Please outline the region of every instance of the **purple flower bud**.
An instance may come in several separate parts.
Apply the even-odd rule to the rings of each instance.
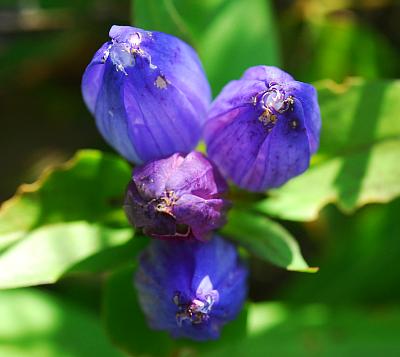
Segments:
[[[241,309],[247,293],[246,279],[247,275],[247,270],[241,262],[233,245],[218,237],[214,237],[211,241],[205,243],[192,241],[177,242],[163,241],[153,241],[140,258],[139,265],[135,278],[135,284],[138,291],[139,301],[151,328],[158,330],[166,330],[175,338],[184,337],[196,340],[218,339],[221,326],[227,322],[234,319]]]
[[[128,187],[124,208],[131,223],[136,227],[143,228],[144,233],[152,237],[161,239],[178,238],[206,240],[211,234],[212,230],[222,226],[225,222],[225,213],[229,204],[222,198],[222,194],[227,190],[226,182],[220,175],[217,169],[201,154],[197,152],[191,152],[186,157],[177,153],[165,159],[151,162],[143,166],[134,169],[132,180]]]
[[[238,186],[253,191],[262,191],[269,188],[280,186],[291,178],[300,174],[308,168],[311,154],[317,150],[319,143],[319,135],[321,124],[320,113],[315,88],[309,84],[296,81],[288,74],[275,67],[257,66],[247,70],[241,79],[228,83],[214,102],[209,113],[205,128],[205,140],[208,146],[208,154],[219,168],[224,176],[233,180]]]
[[[82,92],[86,105],[94,116],[99,130],[108,143],[131,162],[140,163],[162,158],[177,152],[187,153],[195,147],[199,140],[211,97],[209,85],[196,52],[187,44],[173,36],[158,32],[151,32],[128,26],[112,26],[110,33],[111,41],[107,42],[97,51],[82,78]]]

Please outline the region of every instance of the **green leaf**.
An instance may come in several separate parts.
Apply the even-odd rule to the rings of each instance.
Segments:
[[[134,12],[133,16],[135,25],[143,28],[171,33],[191,43],[199,53],[215,95],[217,95],[220,90],[228,81],[239,78],[248,67],[261,64],[270,65],[279,65],[280,59],[274,15],[269,1],[263,0],[209,0],[190,2],[183,0],[140,0],[134,2]]]
[[[222,228],[222,233],[246,248],[249,252],[262,259],[289,270],[307,272],[316,272],[318,268],[308,266],[301,254],[298,244],[288,231],[287,231],[279,224],[263,216],[254,214],[250,212],[233,209],[228,214],[228,224]]]
[[[0,355],[6,357],[86,357],[90,356],[103,357],[122,357],[123,355],[111,345],[97,319],[86,311],[49,294],[32,289],[1,291],[0,296]]]
[[[104,309],[103,313],[107,331],[114,343],[127,353],[134,356],[169,356],[173,355],[198,356],[206,356],[210,350],[226,344],[243,337],[246,332],[245,326],[247,315],[247,309],[244,309],[234,322],[232,322],[223,327],[221,338],[216,341],[207,341],[207,343],[198,343],[184,339],[176,340],[172,339],[166,332],[151,330],[148,326],[142,311],[138,303],[137,294],[133,286],[133,279],[135,268],[132,266],[118,269],[111,275],[106,283],[104,297]]]
[[[345,357],[382,355],[387,356],[397,356],[400,351],[398,336],[400,320],[400,309],[396,306],[391,307],[363,309],[351,306],[338,308],[317,304],[301,306],[290,306],[278,303],[248,304],[247,335],[243,338],[239,338],[208,352],[206,357],[216,357],[223,356],[240,357],[249,355],[250,350],[252,357],[277,356],[294,356],[298,357],[315,356],[341,356]]]
[[[259,203],[256,207],[263,212],[284,219],[304,221],[317,218],[319,211],[328,203],[336,203],[343,211],[351,213],[360,206],[375,202],[385,203],[400,195],[400,168],[397,161],[400,156],[400,122],[398,118],[400,114],[400,81],[366,81],[354,79],[340,86],[328,81],[321,82],[317,85],[323,122],[320,150],[309,170],[300,176],[292,180],[281,188],[270,191],[270,197]]]
[[[36,183],[21,186],[16,196],[4,203],[0,211],[0,288],[7,288],[54,282],[77,263],[100,251],[126,243],[133,235],[132,230],[127,222],[122,209],[122,200],[125,187],[130,178],[130,167],[126,162],[116,157],[96,151],[80,151],[73,159],[61,167],[45,173]]]
[[[130,228],[120,229],[112,229],[84,222],[75,222],[50,225],[40,228],[25,236],[24,239],[11,246],[0,255],[0,288],[11,288],[50,283],[55,282],[76,263],[102,250],[123,244],[133,236]]]

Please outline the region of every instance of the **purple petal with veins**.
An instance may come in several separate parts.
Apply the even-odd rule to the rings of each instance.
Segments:
[[[246,281],[248,272],[238,255],[234,246],[219,237],[215,236],[208,242],[185,241],[181,242],[153,241],[142,254],[139,261],[139,266],[135,276],[135,285],[137,289],[140,303],[151,329],[168,331],[175,338],[187,338],[200,341],[218,338],[223,325],[235,318],[241,309],[247,294],[247,286]]]
[[[124,157],[133,163],[143,163],[169,156],[176,152],[188,153],[195,148],[201,136],[204,122],[211,99],[211,91],[200,61],[195,51],[188,45],[174,36],[158,32],[152,32],[128,26],[113,26],[110,31],[111,41],[107,42],[98,50],[85,71],[82,81],[82,92],[86,105],[95,118],[98,129],[107,142]]]
[[[212,230],[219,228],[225,223],[226,212],[229,207],[229,202],[224,199],[224,194],[227,190],[227,185],[215,166],[204,156],[197,152],[192,152],[187,155],[175,154],[165,159],[157,160],[136,168],[133,172],[132,179],[127,190],[124,208],[130,223],[138,228],[142,228],[144,233],[154,238],[165,239],[190,239],[207,240],[211,235]]]
[[[218,167],[225,178],[231,180],[240,187],[252,191],[261,191],[280,186],[292,178],[302,173],[308,168],[311,155],[318,149],[321,124],[320,112],[314,87],[308,84],[295,81],[292,76],[275,67],[257,66],[248,69],[240,80],[229,82],[212,104],[205,127],[204,132],[208,155]]]

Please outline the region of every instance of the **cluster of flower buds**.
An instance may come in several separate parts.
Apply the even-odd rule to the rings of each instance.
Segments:
[[[99,48],[84,74],[82,84],[83,97],[88,108],[95,118],[99,130],[109,144],[128,160],[139,165],[134,170],[126,194],[124,209],[131,224],[154,239],[141,255],[135,281],[140,303],[150,325],[153,329],[169,331],[174,338],[184,337],[199,340],[216,339],[219,335],[221,327],[239,313],[247,294],[247,269],[234,246],[212,233],[225,224],[225,214],[230,205],[225,196],[228,187],[225,178],[250,191],[260,191],[279,186],[308,168],[311,154],[317,151],[321,121],[315,88],[310,85],[296,81],[288,74],[275,67],[258,66],[248,69],[240,80],[230,82],[210,106],[210,88],[196,52],[189,46],[173,36],[126,26],[113,26],[110,31],[111,40]],[[209,158],[200,153],[193,151],[204,133]]]

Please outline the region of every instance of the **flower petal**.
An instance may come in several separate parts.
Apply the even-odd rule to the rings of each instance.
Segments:
[[[168,156],[176,152],[187,153],[196,146],[200,138],[202,124],[193,107],[184,94],[165,76],[158,70],[144,66],[139,70],[135,67],[127,70],[129,81],[125,81],[124,101],[127,113],[127,118],[131,139],[138,154],[142,161],[147,162],[154,159]]]
[[[218,338],[222,325],[236,317],[240,310],[246,297],[247,289],[246,282],[247,270],[240,260],[234,246],[218,237],[214,237],[211,241],[205,243],[188,241],[177,242],[154,241],[139,258],[139,265],[135,278],[140,303],[151,327],[157,330],[166,330],[175,338],[184,337],[199,341]],[[200,310],[206,317],[194,322],[196,310],[192,311],[193,301],[199,306],[204,306],[204,310]],[[178,315],[182,313],[186,316],[178,323]],[[213,299],[210,303],[207,299],[209,295]],[[188,306],[192,307],[190,312],[186,311]]]
[[[221,92],[217,97],[213,103],[208,114],[208,118],[212,118],[220,115],[231,109],[249,105],[254,105],[254,99],[257,94],[266,90],[267,88],[265,81],[249,80],[235,80],[237,81],[232,81],[225,86]]]
[[[85,70],[82,80],[82,92],[85,103],[88,108],[92,114],[94,114],[97,100],[100,89],[102,84],[104,72],[105,67],[103,61],[104,54],[108,47],[110,46],[111,42],[108,42],[103,44],[101,48],[96,52],[91,62]]]
[[[181,165],[177,168],[175,173],[169,177],[166,186],[167,190],[171,190],[175,192],[178,197],[188,193],[207,199],[221,194],[227,190],[227,184],[220,175],[216,167],[199,152],[190,152],[185,158]]]
[[[209,85],[196,52],[184,42],[170,35],[157,32],[151,32],[128,26],[113,26],[110,31],[111,42],[104,44],[96,54],[85,72],[82,85],[84,99],[89,109],[95,117],[98,128],[108,143],[130,161],[140,163],[166,157],[176,152],[188,153],[196,146],[200,138],[211,97]]]
[[[199,240],[207,240],[209,237],[212,231],[222,226],[226,222],[224,205],[226,205],[222,199],[204,199],[190,194],[186,194],[181,196],[172,210],[177,222],[183,224],[190,226],[194,237]]]
[[[244,80],[252,80],[263,81],[269,83],[269,84],[273,82],[281,84],[287,82],[294,81],[294,79],[291,75],[276,67],[272,66],[255,66],[246,70],[243,75],[241,79]]]
[[[304,122],[304,116],[302,107],[300,101],[295,99],[293,112],[290,110],[278,117],[277,123],[260,147],[256,158],[246,174],[240,179],[239,184],[253,191],[262,191],[268,188],[278,187],[293,177],[298,175],[306,170],[309,166],[310,150],[306,128]]]
[[[249,167],[256,158],[259,152],[260,147],[268,135],[262,124],[258,119],[258,115],[253,106],[247,106],[235,109],[219,117],[216,117],[206,124],[205,133],[205,139],[208,146],[207,149],[208,154],[220,169],[224,176],[232,179],[235,183],[240,184],[242,178],[247,172]]]
[[[317,94],[316,89],[312,85],[305,83],[296,81],[292,81],[285,84],[284,89],[300,101],[303,109],[305,121],[305,125],[309,136],[310,148],[311,153],[314,153],[318,149],[321,125],[321,116],[319,107],[317,99]]]
[[[166,189],[166,183],[171,175],[172,176],[177,168],[181,165],[184,160],[183,156],[177,153],[168,158],[154,161],[142,166],[139,166],[134,169],[132,178],[139,190],[141,197],[144,199],[150,200],[154,198],[159,197],[163,194]]]
[[[124,88],[125,74],[120,71],[116,71],[113,64],[108,61],[102,66],[105,66],[102,84],[100,88],[95,107],[95,113],[96,123],[99,130],[108,143],[130,161],[135,162],[142,162],[135,150],[130,139],[128,124],[126,118],[126,112],[124,104],[121,99],[124,93]]]

